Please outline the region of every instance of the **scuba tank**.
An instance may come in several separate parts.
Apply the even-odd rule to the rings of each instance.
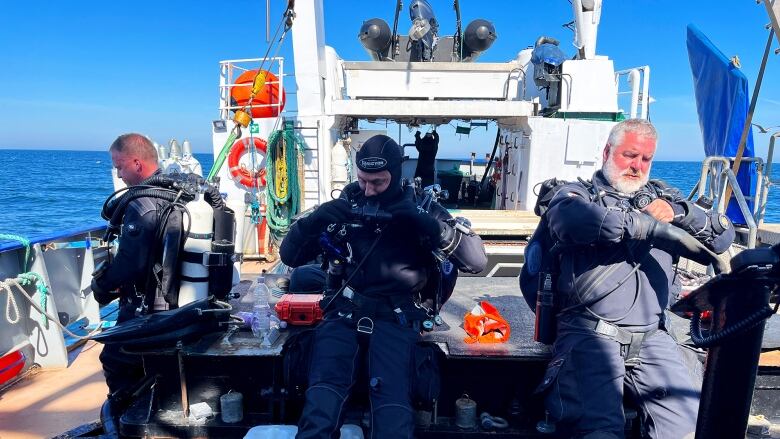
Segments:
[[[182,155],[177,159],[177,163],[181,169],[181,172],[196,174],[202,176],[203,174],[202,167],[198,160],[194,156],[192,152],[192,147],[190,141],[185,139],[182,144],[181,149]]]
[[[207,297],[209,290],[209,267],[203,264],[203,254],[210,251],[213,235],[213,208],[203,200],[203,194],[198,194],[195,199],[189,202],[185,206],[190,215],[183,215],[183,228],[189,232],[182,248],[186,255],[195,255],[195,258],[186,258],[181,262],[179,292],[177,305],[181,306]]]

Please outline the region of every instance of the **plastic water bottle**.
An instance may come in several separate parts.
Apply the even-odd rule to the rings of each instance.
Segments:
[[[270,327],[270,321],[269,290],[265,283],[264,277],[262,276],[256,280],[253,290],[254,305],[253,306],[253,316],[251,326],[252,331],[255,336],[262,339],[264,338]]]

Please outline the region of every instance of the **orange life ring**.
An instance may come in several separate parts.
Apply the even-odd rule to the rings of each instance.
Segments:
[[[254,187],[264,187],[266,184],[266,169],[262,168],[254,179],[247,167],[241,165],[239,161],[241,157],[248,149],[249,141],[250,137],[246,137],[236,141],[232,146],[228,158],[229,171],[232,176],[240,181],[240,183],[249,188]],[[265,156],[267,152],[267,145],[266,141],[258,137],[252,137],[255,148]]]

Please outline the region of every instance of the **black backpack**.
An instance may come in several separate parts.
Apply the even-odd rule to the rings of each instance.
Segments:
[[[553,178],[540,183],[538,196],[533,212],[540,217],[540,222],[525,248],[524,262],[519,279],[520,288],[524,298],[531,310],[535,312],[539,280],[539,273],[542,267],[542,262],[555,244],[555,240],[550,233],[548,220],[546,214],[553,197],[569,182]]]

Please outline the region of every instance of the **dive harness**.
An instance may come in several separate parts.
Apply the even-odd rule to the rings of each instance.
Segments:
[[[234,241],[235,229],[234,212],[226,206],[216,186],[195,174],[174,173],[170,174],[155,174],[138,185],[121,189],[113,193],[104,203],[101,216],[109,222],[103,241],[108,243],[115,239],[120,231],[125,213],[131,201],[145,197],[165,201],[158,213],[158,220],[150,253],[153,259],[149,265],[140,313],[144,314],[156,305],[155,300],[162,296],[172,309],[179,305],[178,289],[180,281],[208,283],[208,295],[225,301],[231,289],[235,246]],[[187,205],[202,195],[203,199],[213,210],[213,219],[209,227],[214,233],[195,235],[191,233],[193,219]],[[207,268],[208,276],[204,278],[192,278],[182,274],[182,267],[185,263],[201,265]],[[210,251],[185,251],[185,244],[188,238],[210,240]],[[104,267],[99,267],[96,271],[98,275]],[[183,230],[185,216],[187,229]]]

